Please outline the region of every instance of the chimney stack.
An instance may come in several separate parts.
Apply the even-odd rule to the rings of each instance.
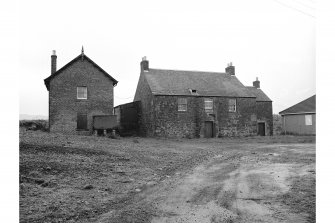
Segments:
[[[141,66],[141,72],[145,71],[149,71],[149,62],[146,58],[146,56],[144,56],[143,58],[142,56],[142,60],[140,64]]]
[[[51,74],[54,74],[56,72],[57,68],[57,60],[56,51],[54,50],[52,51],[51,60]]]
[[[226,73],[231,75],[235,75],[235,68],[232,64],[232,62],[228,63],[226,70],[225,68]]]
[[[260,88],[260,80],[259,82],[258,77],[256,77],[256,81],[253,82],[253,86],[256,88]]]

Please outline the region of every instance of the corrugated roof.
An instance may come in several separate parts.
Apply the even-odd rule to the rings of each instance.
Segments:
[[[170,70],[154,69],[150,68],[149,71],[144,71],[143,76],[144,74],[152,92],[156,95],[192,95],[190,89],[197,90],[195,95],[202,96],[217,96],[240,97],[257,97],[246,88],[236,77],[225,73],[195,71]]]
[[[255,96],[256,96],[256,101],[267,101],[271,102],[272,101],[261,89],[251,86],[247,86],[248,90]]]
[[[84,54],[81,54],[68,63],[51,75],[48,78],[44,79],[45,84],[47,88],[48,91],[49,89],[50,81],[56,76],[68,67],[78,60],[85,59],[91,63],[94,66],[98,69],[113,82],[113,86],[116,86],[118,82],[117,80],[116,80],[99,66],[92,60]]]
[[[316,95],[314,95],[307,99],[284,110],[280,112],[278,113],[282,115],[293,113],[315,113],[316,111]]]

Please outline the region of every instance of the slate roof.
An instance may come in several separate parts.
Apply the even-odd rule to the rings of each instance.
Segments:
[[[282,115],[296,113],[294,114],[305,113],[316,113],[316,94],[305,100],[300,102],[300,103],[294,105],[278,113]]]
[[[234,76],[224,73],[211,72],[193,71],[172,70],[154,69],[150,68],[149,71],[145,71],[143,72],[149,85],[151,90],[154,95],[192,95],[189,89],[193,89],[197,91],[195,95],[204,96],[217,96],[240,97],[250,97],[255,98],[256,96],[247,88]]]
[[[116,80],[105,71],[93,61],[88,57],[84,54],[81,54],[75,58],[71,61],[58,70],[53,74],[48,77],[49,78],[44,79],[44,82],[47,88],[48,91],[50,86],[50,81],[56,76],[68,67],[78,60],[81,60],[83,56],[83,59],[85,59],[98,69],[113,82],[113,86],[116,86],[118,82],[117,80]]]
[[[260,89],[252,86],[247,86],[248,90],[255,96],[256,96],[256,101],[265,102],[269,102],[273,101]]]

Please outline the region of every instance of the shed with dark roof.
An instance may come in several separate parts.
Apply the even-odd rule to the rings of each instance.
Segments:
[[[314,95],[284,110],[278,113],[282,116],[282,122],[283,130],[285,134],[311,135],[316,135],[316,95]]]

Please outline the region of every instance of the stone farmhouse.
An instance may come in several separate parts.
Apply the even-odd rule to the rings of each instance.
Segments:
[[[284,110],[278,113],[282,116],[282,123],[283,131],[285,134],[308,135],[316,135],[316,95],[314,95]]]
[[[56,51],[51,57],[51,75],[43,81],[49,93],[49,130],[52,132],[59,132],[69,134],[92,134],[94,124],[93,122],[94,118],[100,118],[100,124],[106,123],[113,114],[114,100],[114,88],[118,82],[110,75],[88,57],[84,53],[83,48],[81,54],[68,63],[59,70],[56,69],[57,61]],[[94,123],[99,125],[99,122]]]
[[[235,67],[230,63],[224,73],[213,72],[191,71],[174,70],[154,69],[149,67],[149,61],[144,57],[140,63],[141,71],[134,99],[134,102],[140,102],[141,112],[140,110],[139,126],[141,134],[145,136],[176,137],[185,137],[189,138],[202,137],[248,136],[259,135],[273,135],[272,101],[260,88],[260,82],[257,78],[253,83],[253,86],[244,86],[238,79],[235,74]]]

